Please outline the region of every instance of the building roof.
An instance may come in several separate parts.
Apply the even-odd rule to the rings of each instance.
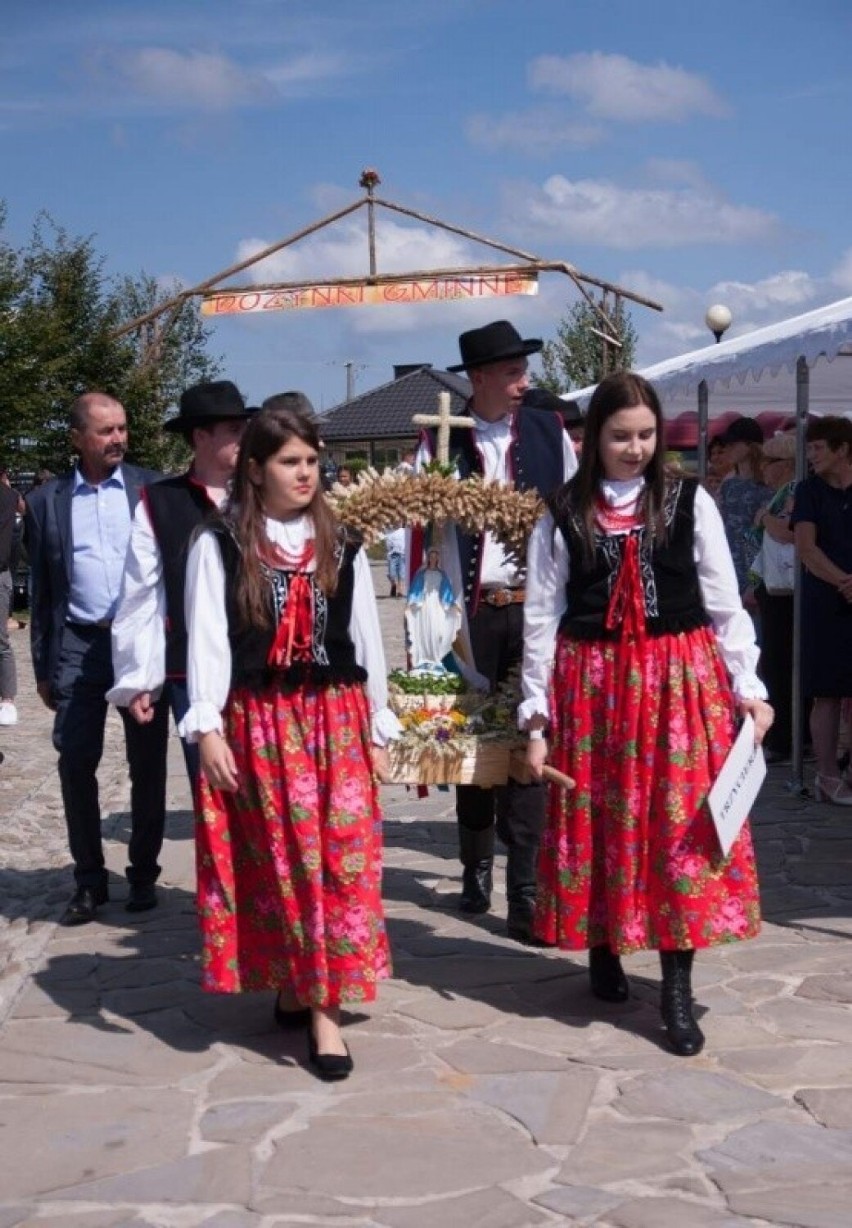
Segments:
[[[453,415],[461,413],[472,390],[467,378],[424,365],[381,386],[361,394],[327,411],[319,421],[323,440],[329,444],[349,440],[415,438],[419,432],[410,419],[417,413],[433,413],[437,411],[437,394],[447,390],[451,397],[451,411]]]

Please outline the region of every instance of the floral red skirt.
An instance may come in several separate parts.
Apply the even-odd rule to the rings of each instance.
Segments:
[[[703,628],[681,634],[615,642],[579,641],[558,637],[550,705],[553,737],[550,761],[577,781],[574,792],[549,789],[546,826],[540,850],[535,929],[541,938],[568,950],[607,943],[620,954],[645,949],[686,949],[753,937],[760,927],[758,886],[749,827],[746,823],[727,857],[723,857],[705,799],[735,737],[732,696],[712,631]]]
[[[285,694],[273,688],[260,694],[239,690],[231,694],[224,716],[226,737],[235,757],[240,786],[236,793],[213,790],[201,776],[196,834],[198,908],[203,938],[203,988],[220,992],[280,989],[284,1006],[323,1006],[373,1000],[378,980],[390,975],[390,960],[381,902],[381,814],[371,766],[368,702],[361,685],[337,685]]]

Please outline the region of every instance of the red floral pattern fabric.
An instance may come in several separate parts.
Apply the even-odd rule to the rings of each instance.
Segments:
[[[212,790],[202,774],[196,840],[199,914],[203,939],[202,984],[209,991],[281,990],[282,1006],[323,1006],[374,1000],[378,980],[390,975],[390,960],[381,901],[381,813],[371,765],[369,709],[362,685],[305,687],[289,694],[273,688],[259,694],[239,689],[231,693],[224,715],[225,735],[235,757],[240,786],[235,794]]]
[[[706,797],[735,737],[731,690],[711,629],[701,628],[684,633],[611,642],[558,639],[550,702],[553,739],[550,761],[577,781],[574,792],[549,788],[546,828],[541,843],[535,928],[541,938],[568,950],[608,943],[615,952],[696,948],[755,936],[760,926],[758,886],[749,827],[746,823],[726,859],[722,857]]]

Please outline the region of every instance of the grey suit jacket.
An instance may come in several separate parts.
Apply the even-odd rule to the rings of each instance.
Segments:
[[[32,591],[30,623],[32,656],[36,681],[53,683],[66,621],[72,580],[73,554],[71,504],[73,485],[73,471],[47,482],[27,496],[26,521],[26,540],[32,578]],[[142,487],[161,478],[163,474],[124,463],[121,470],[132,515],[139,500]]]

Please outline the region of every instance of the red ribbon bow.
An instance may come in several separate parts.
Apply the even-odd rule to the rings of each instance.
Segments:
[[[609,601],[605,621],[605,629],[612,630],[621,625],[625,633],[633,638],[643,638],[646,632],[643,585],[642,587],[639,554],[639,534],[632,533],[627,536],[622,560]]]

